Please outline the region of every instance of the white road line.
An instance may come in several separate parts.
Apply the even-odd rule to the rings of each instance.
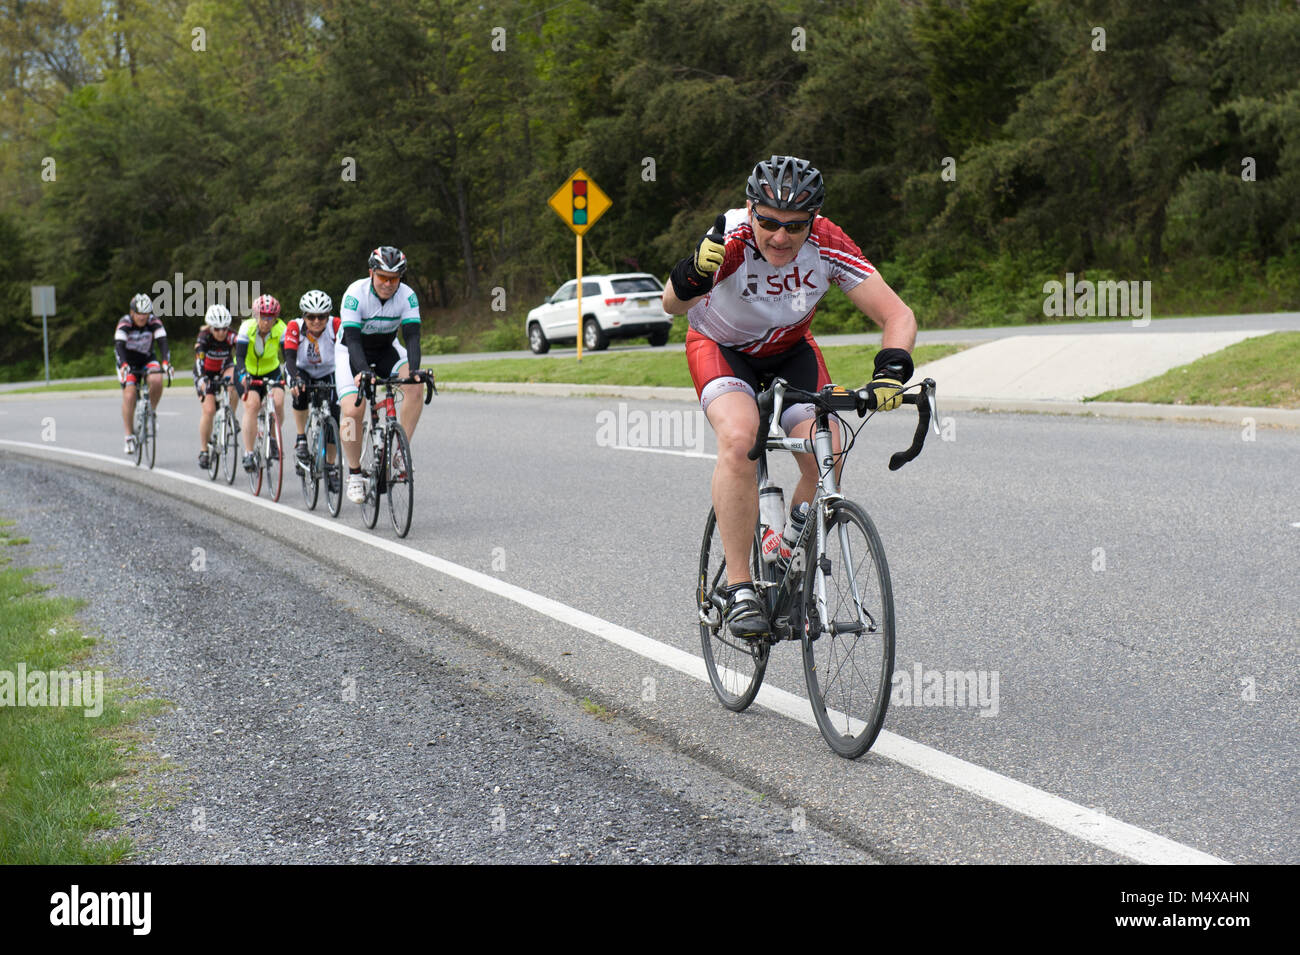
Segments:
[[[1225,860],[1182,844],[887,731],[880,732],[871,752],[1087,842],[1143,864],[1230,864]],[[559,602],[419,550],[304,511],[292,509],[232,487],[164,469],[155,469],[153,473],[260,506],[384,551],[509,600],[708,684],[702,658]],[[766,684],[756,698],[755,703],[816,730],[808,699]],[[81,457],[131,469],[136,467],[120,458],[44,444],[0,439],[0,445]]]
[[[624,445],[610,445],[610,449],[620,450],[667,454],[681,456],[685,457],[711,459],[716,460],[717,455],[702,452],[684,451],[655,448],[636,447]]]

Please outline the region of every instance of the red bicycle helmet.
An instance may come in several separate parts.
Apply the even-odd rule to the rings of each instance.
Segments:
[[[279,316],[280,312],[280,304],[277,299],[270,295],[264,294],[257,298],[253,304],[253,311],[264,316]]]

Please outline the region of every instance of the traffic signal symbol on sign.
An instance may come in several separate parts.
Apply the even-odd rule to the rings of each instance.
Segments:
[[[613,204],[583,170],[578,169],[551,198],[548,203],[575,233],[582,234]]]

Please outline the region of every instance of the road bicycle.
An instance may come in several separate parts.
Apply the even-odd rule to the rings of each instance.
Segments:
[[[146,459],[149,470],[154,467],[156,455],[156,411],[150,398],[146,374],[143,381],[136,381],[136,400],[132,431],[135,441],[135,465],[139,466]],[[171,385],[173,374],[171,366],[167,364],[165,373],[167,377],[167,386]]]
[[[309,378],[302,381],[309,398],[309,409],[305,435],[310,462],[305,465],[295,457],[295,468],[300,478],[304,502],[309,510],[314,510],[318,501],[320,485],[323,479],[326,485],[326,503],[331,516],[337,517],[340,511],[343,493],[342,482],[343,473],[339,426],[331,411],[331,402],[334,390],[332,378],[316,382]]]
[[[234,413],[229,404],[227,380],[219,376],[207,376],[206,380],[216,388],[214,394],[216,403],[209,440],[207,446],[209,479],[214,482],[220,473],[225,477],[227,484],[233,484],[238,469],[239,451],[239,427]]]
[[[283,473],[283,451],[279,421],[275,411],[271,388],[276,387],[276,383],[269,383],[257,417],[257,434],[253,450],[255,467],[248,475],[249,486],[255,497],[260,494],[264,480],[272,501],[278,502],[281,493]],[[257,377],[245,380],[245,390],[267,383]]]
[[[408,437],[397,418],[395,397],[397,385],[424,384],[426,393],[424,403],[428,405],[436,391],[432,372],[423,371],[406,378],[378,378],[372,373],[363,374],[356,401],[358,405],[364,400],[369,401],[369,413],[363,434],[361,467],[365,478],[365,498],[361,504],[363,519],[367,527],[374,528],[377,521],[381,496],[387,497],[390,516],[397,536],[405,537],[409,531],[413,508],[413,468]],[[376,400],[377,386],[383,386],[385,394],[382,399]]]
[[[895,625],[892,589],[883,546],[874,524],[863,508],[841,495],[834,465],[844,460],[858,435],[839,412],[874,410],[874,395],[865,390],[854,392],[831,384],[817,392],[803,391],[778,378],[757,397],[761,421],[749,458],[756,461],[759,487],[767,485],[767,451],[814,454],[821,474],[802,530],[789,559],[768,563],[762,557],[762,526],[757,527],[750,555],[750,575],[771,624],[771,634],[752,641],[733,636],[724,624],[726,563],[715,513],[710,508],[701,548],[696,598],[706,671],[717,697],[726,708],[740,713],[753,702],[762,684],[773,645],[784,640],[800,640],[807,691],[819,730],[834,752],[852,760],[869,750],[882,726],[888,704],[894,659]],[[888,468],[896,470],[919,455],[935,412],[935,382],[927,378],[902,400],[918,409],[918,423],[910,448],[893,455]],[[772,422],[779,421],[787,398],[814,404],[816,419],[811,439],[787,438]],[[848,441],[836,455],[829,421],[832,416],[844,427]]]

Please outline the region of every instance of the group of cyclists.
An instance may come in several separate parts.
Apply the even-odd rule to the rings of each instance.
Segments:
[[[717,436],[718,456],[712,480],[713,502],[727,560],[727,627],[739,638],[756,639],[769,633],[769,622],[750,575],[748,555],[759,511],[755,466],[747,455],[759,423],[756,393],[778,376],[803,390],[816,391],[831,381],[810,327],[818,302],[833,283],[883,332],[868,390],[878,411],[896,409],[913,370],[916,318],[842,229],[819,213],[826,195],[822,174],[807,159],[775,155],[755,165],[746,183],[746,204],[717,216],[714,225],[674,267],[662,302],[667,313],[687,315],[686,357],[700,403]],[[250,452],[256,416],[269,384],[279,413],[286,378],[277,353],[284,344],[288,377],[294,385],[299,455],[304,455],[305,400],[300,403],[300,382],[334,375],[337,417],[342,403],[342,443],[348,469],[348,499],[364,499],[364,479],[359,470],[362,408],[352,400],[367,369],[391,377],[406,365],[413,376],[420,364],[420,318],[416,294],[402,282],[406,257],[394,247],[381,247],[370,254],[369,275],[347,286],[338,317],[330,316],[330,296],[315,289],[300,299],[301,317],[287,326],[279,320],[279,302],[262,295],[230,345],[230,312],[213,305],[197,344],[196,384],[205,408],[199,434],[205,448],[214,409],[212,395],[222,384],[244,398],[244,446]],[[123,417],[129,433],[135,385],[146,372],[155,405],[161,390],[161,370],[150,349],[156,341],[167,368],[167,340],[146,296],[138,295],[117,327],[118,353],[125,389]],[[816,489],[819,465],[809,454],[797,454],[801,476],[789,502],[793,521]],[[815,417],[810,403],[785,408],[780,425],[791,438],[809,438]],[[419,385],[406,385],[400,423],[412,437],[422,408]]]
[[[309,461],[305,433],[312,387],[325,385],[332,415],[340,421],[349,501],[364,501],[366,480],[360,468],[363,404],[355,400],[366,374],[423,380],[430,374],[420,370],[420,318],[417,294],[401,280],[408,264],[405,255],[393,246],[381,246],[369,254],[368,275],[347,286],[337,317],[329,294],[314,288],[299,298],[299,318],[283,321],[280,302],[269,294],[259,296],[236,332],[231,312],[223,303],[209,306],[195,344],[194,386],[201,405],[199,468],[208,469],[208,447],[219,394],[225,388],[232,406],[242,402],[243,468],[251,472],[256,466],[253,450],[262,403],[271,398],[278,420],[284,420],[284,389],[290,388],[296,429],[295,455],[304,466]],[[122,413],[126,432],[125,453],[135,453],[131,424],[141,382],[148,383],[149,399],[156,409],[162,393],[163,376],[172,374],[166,332],[147,295],[137,294],[116,327],[115,348],[123,392]],[[421,414],[420,383],[402,386],[404,400],[399,418],[408,436],[413,436]],[[271,455],[279,456],[278,440],[273,433]]]

